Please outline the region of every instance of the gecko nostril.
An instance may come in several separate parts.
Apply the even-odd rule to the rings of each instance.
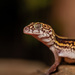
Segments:
[[[25,27],[25,31],[29,31],[29,27]]]
[[[29,27],[25,27],[23,30],[24,34],[25,33],[29,31]]]

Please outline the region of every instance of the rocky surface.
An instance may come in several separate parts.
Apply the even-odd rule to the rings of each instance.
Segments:
[[[60,65],[58,69],[59,71],[51,75],[75,75],[75,64],[74,66],[72,65]]]

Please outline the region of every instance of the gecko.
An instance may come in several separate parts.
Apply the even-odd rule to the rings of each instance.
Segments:
[[[53,29],[50,25],[39,22],[33,22],[28,25],[24,27],[23,32],[25,34],[31,35],[38,40],[48,47],[53,53],[55,60],[54,64],[49,68],[46,74],[47,75],[48,75],[55,71],[57,67],[60,63],[60,59],[58,58],[62,57],[66,57],[71,59],[75,59],[75,39],[70,39],[67,37],[63,37],[59,36],[55,33]]]

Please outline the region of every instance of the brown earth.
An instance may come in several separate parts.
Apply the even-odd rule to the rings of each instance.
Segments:
[[[41,62],[37,61],[24,60],[16,59],[0,59],[0,75],[45,75],[45,73],[48,69],[50,67]],[[75,75],[75,65],[59,65],[58,70],[59,71],[50,75]]]

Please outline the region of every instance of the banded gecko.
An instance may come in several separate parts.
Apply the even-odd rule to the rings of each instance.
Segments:
[[[53,53],[55,58],[55,62],[54,63],[50,68],[46,74],[47,75],[48,75],[54,71],[55,71],[57,66],[58,66],[60,62],[59,57],[67,57],[71,59],[75,59],[75,39],[69,39],[66,37],[61,37],[56,34],[55,33],[51,26],[50,25],[39,22],[34,22],[36,23],[33,22],[28,25],[29,26],[24,27],[23,32],[24,34],[28,34],[31,35],[38,40],[47,46]]]

